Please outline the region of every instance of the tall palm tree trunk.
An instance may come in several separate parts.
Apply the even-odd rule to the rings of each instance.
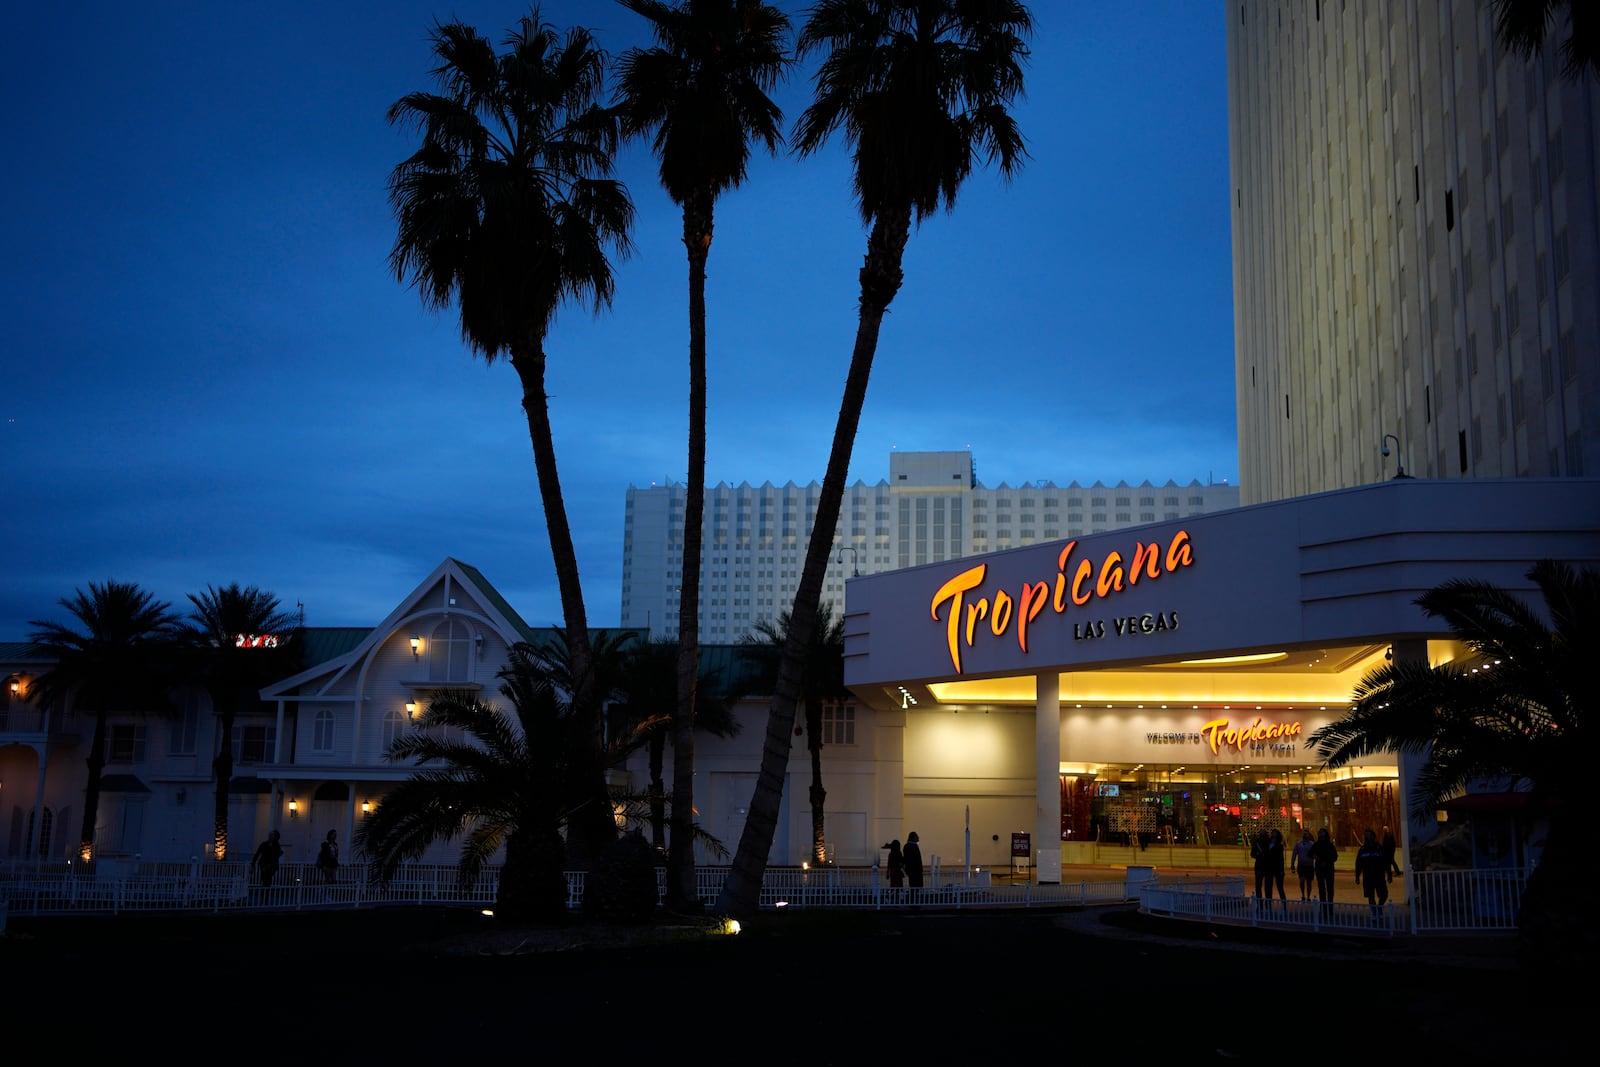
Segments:
[[[821,734],[821,712],[820,699],[806,699],[806,729],[812,776],[809,792],[812,820],[812,861],[819,865],[826,863],[825,808],[826,791],[823,786],[821,756],[822,747]]]
[[[903,280],[901,264],[910,229],[910,207],[875,220],[868,242],[868,252],[860,274],[861,292],[858,330],[816,515],[782,653],[757,780],[741,838],[718,904],[722,913],[738,916],[753,914],[759,906],[759,894],[775,832],[790,751],[807,638],[812,630],[832,549],[854,441],[864,403],[883,316]]]
[[[94,730],[89,754],[86,760],[87,776],[84,813],[81,825],[78,858],[86,862],[94,858],[95,847],[94,842],[102,777],[105,760],[108,708],[103,705],[96,709]]]
[[[510,357],[523,389],[522,405],[526,414],[567,634],[571,673],[577,690],[572,695],[573,705],[585,723],[587,740],[585,759],[590,765],[579,779],[588,781],[570,820],[569,858],[582,865],[592,861],[617,835],[604,769],[600,713],[601,694],[596,691],[592,651],[576,556],[558,474],[548,404],[544,385],[546,358],[542,343],[536,340],[514,350]]]
[[[214,793],[214,836],[213,857],[218,862],[227,860],[229,828],[229,791],[232,775],[232,732],[235,715],[230,708],[219,714],[219,739],[217,753],[213,760],[215,786]],[[216,707],[217,694],[213,694],[212,698]]]
[[[666,738],[664,732],[657,730],[649,741],[648,752],[650,780],[649,789],[649,804],[652,835],[652,844],[658,856],[666,850],[666,792],[663,779],[664,753]]]
[[[694,719],[699,671],[698,618],[704,502],[707,398],[705,285],[707,261],[713,234],[713,219],[710,195],[688,197],[683,210],[683,240],[687,250],[689,281],[690,380],[687,484],[679,614],[679,642],[676,710],[671,723],[674,775],[666,902],[669,910],[682,911],[698,909],[693,844]]]

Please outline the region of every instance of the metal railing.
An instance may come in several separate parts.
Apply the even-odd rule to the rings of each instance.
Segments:
[[[1376,906],[1363,902],[1276,901],[1244,895],[1242,881],[1238,889],[1221,891],[1158,878],[1145,884],[1138,893],[1141,912],[1173,918],[1271,928],[1370,935],[1508,932],[1515,930],[1529,871],[1518,869],[1409,871],[1410,899],[1404,902],[1396,900]]]
[[[1063,884],[995,883],[988,874],[933,870],[922,888],[890,887],[875,867],[768,868],[758,901],[761,908],[945,909],[1057,907],[1138,902],[1142,912],[1174,918],[1298,930],[1391,936],[1396,933],[1474,933],[1514,930],[1526,882],[1526,870],[1409,871],[1410,901],[1376,908],[1357,902],[1269,901],[1247,895],[1244,875],[1225,872],[1155,877],[1147,867]],[[364,865],[346,865],[328,882],[312,864],[283,864],[270,887],[259,885],[246,862],[151,863],[103,860],[93,863],[0,863],[0,904],[11,916],[170,911],[277,910],[410,904],[492,907],[498,893],[499,867],[485,867],[473,883],[461,885],[454,865],[406,864],[384,883],[373,882]],[[701,866],[696,869],[696,895],[710,903],[719,897],[729,868]],[[581,908],[587,875],[578,870],[567,874],[567,907]],[[656,870],[658,901],[665,900],[665,870]]]
[[[492,907],[498,892],[499,867],[485,867],[473,884],[462,886],[453,865],[405,865],[384,883],[373,883],[363,865],[344,866],[330,883],[310,864],[282,864],[269,888],[260,885],[246,862],[145,863],[141,861],[102,860],[90,863],[0,864],[0,902],[8,903],[11,916],[166,911],[283,910],[409,903]],[[1114,876],[1057,885],[995,884],[988,875],[932,871],[924,887],[890,887],[876,867],[768,868],[760,896],[761,908],[950,908],[1062,906],[1129,902],[1137,898],[1139,881]],[[696,891],[703,901],[716,901],[727,877],[728,867],[699,867],[696,871]],[[584,871],[567,872],[568,908],[581,908],[587,877]],[[665,870],[656,870],[658,901],[665,902]]]

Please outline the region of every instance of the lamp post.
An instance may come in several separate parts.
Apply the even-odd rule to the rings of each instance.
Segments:
[[[843,553],[848,550],[852,556],[852,577],[859,577],[858,557],[857,550],[854,546],[848,545],[840,545],[836,563],[842,565],[843,559]]]
[[[1381,456],[1387,458],[1390,454],[1389,441],[1394,441],[1394,447],[1397,463],[1397,470],[1394,478],[1398,480],[1411,477],[1405,473],[1403,467],[1403,462],[1399,456],[1400,444],[1398,437],[1393,434],[1385,434],[1381,446]]]

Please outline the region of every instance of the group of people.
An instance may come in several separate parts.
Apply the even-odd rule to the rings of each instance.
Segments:
[[[1338,852],[1327,828],[1320,828],[1314,838],[1309,829],[1303,831],[1286,861],[1298,876],[1301,901],[1311,901],[1314,884],[1317,900],[1324,903],[1334,900],[1334,873]],[[1392,831],[1386,825],[1381,840],[1375,831],[1369,828],[1355,860],[1355,877],[1375,915],[1388,900],[1388,886],[1394,874],[1401,873],[1396,859],[1397,843]],[[1255,893],[1258,900],[1270,899],[1275,886],[1279,900],[1286,901],[1284,837],[1280,830],[1263,828],[1251,843],[1251,856],[1254,861]]]
[[[284,851],[278,830],[272,830],[254,852],[251,863],[260,886],[269,890],[280,866]],[[315,866],[325,883],[332,883],[336,881],[339,864],[339,849],[336,831],[330,829],[321,844]]]
[[[918,834],[913,831],[909,833],[903,848],[899,839],[894,839],[888,843],[887,866],[890,888],[898,888],[905,886],[920,888],[923,884],[923,867]]]

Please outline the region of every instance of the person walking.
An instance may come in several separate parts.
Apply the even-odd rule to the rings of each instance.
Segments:
[[[1314,839],[1309,829],[1303,829],[1300,839],[1295,843],[1292,855],[1292,863],[1298,878],[1302,901],[1312,901],[1312,891],[1315,878],[1315,868],[1312,854]]]
[[[320,873],[324,882],[330,884],[336,882],[336,874],[339,864],[339,855],[336,831],[330,829],[321,845],[315,866]]]
[[[1338,852],[1327,828],[1323,827],[1318,830],[1317,837],[1310,851],[1316,877],[1318,900],[1324,903],[1331,903],[1334,898],[1334,873]]]
[[[263,889],[269,889],[280,865],[283,853],[279,831],[274,829],[269,834],[267,838],[261,842],[252,857],[252,866],[256,872],[259,883]]]
[[[1270,849],[1271,845],[1270,832],[1263,827],[1252,840],[1250,854],[1253,861],[1253,871],[1255,878],[1255,896],[1259,905],[1265,895],[1270,897]]]
[[[1285,878],[1286,854],[1284,837],[1280,829],[1274,828],[1270,831],[1268,845],[1268,874],[1269,878],[1268,897],[1270,898],[1272,888],[1275,887],[1279,901],[1286,904]]]
[[[1383,826],[1381,842],[1386,857],[1387,867],[1387,873],[1392,881],[1392,876],[1402,873],[1397,862],[1397,841],[1395,835],[1388,826]]]
[[[902,887],[904,882],[904,863],[900,840],[894,838],[887,846],[888,850],[887,863],[889,882],[891,888],[898,889]]]
[[[902,857],[906,882],[909,888],[914,889],[922,887],[923,883],[923,864],[918,834],[914,831],[909,833],[902,851]]]
[[[1362,889],[1366,899],[1371,907],[1374,922],[1382,916],[1382,906],[1387,903],[1389,874],[1387,857],[1375,831],[1370,828],[1365,831],[1364,841],[1355,859],[1355,879]]]

